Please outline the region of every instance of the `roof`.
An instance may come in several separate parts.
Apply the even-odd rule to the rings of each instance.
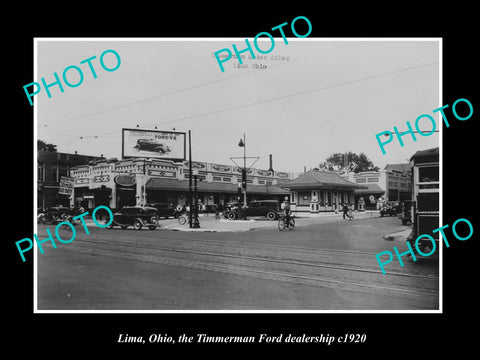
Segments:
[[[411,164],[409,163],[403,163],[399,164],[387,164],[384,169],[385,170],[389,171],[390,170],[394,170],[400,172],[410,172],[411,170]]]
[[[439,147],[435,147],[437,148],[434,148],[418,151],[411,157],[410,161],[414,160],[414,163],[436,162],[440,161],[439,160]]]
[[[146,189],[174,191],[189,191],[189,181],[185,180],[167,179],[151,177],[146,183]],[[230,193],[236,193],[238,188],[237,184],[229,183],[222,183],[201,181],[197,181],[197,191],[203,192]],[[247,184],[247,193],[254,194],[258,194],[281,195],[288,194],[288,191],[273,185],[259,185]]]
[[[379,185],[375,184],[366,184],[367,189],[355,189],[354,192],[356,194],[384,194],[385,192]]]
[[[313,169],[301,175],[287,184],[283,184],[282,187],[291,189],[314,188],[326,188],[349,189],[360,189],[367,188],[366,186],[353,183],[343,178],[335,173]]]

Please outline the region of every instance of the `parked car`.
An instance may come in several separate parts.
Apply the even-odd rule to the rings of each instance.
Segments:
[[[228,214],[229,214],[231,210],[235,209],[238,205],[238,202],[228,202],[223,206],[223,210],[222,210],[224,218],[228,218]]]
[[[159,218],[163,217],[163,218],[167,219],[170,217],[179,217],[174,215],[176,215],[176,209],[172,207],[165,203],[147,203],[146,206],[155,208],[157,210],[157,214]]]
[[[125,229],[129,226],[133,226],[134,229],[139,230],[144,226],[148,226],[149,230],[155,230],[158,225],[158,220],[157,211],[155,208],[146,206],[125,206],[119,211],[114,213],[113,222],[107,227],[111,229],[115,226],[119,226],[123,229]]]
[[[400,202],[396,201],[394,202],[389,202],[382,204],[382,206],[380,210],[380,216],[382,216],[382,217],[386,215],[392,216],[396,216],[401,210],[400,209]]]
[[[40,209],[38,211],[37,217],[37,222],[43,224],[51,223],[52,224],[56,224],[66,219],[70,215],[74,215],[72,216],[78,215],[76,211],[67,207],[61,206],[53,206],[55,207],[50,207],[44,210]]]
[[[248,205],[246,209],[247,216],[264,216],[269,220],[273,220],[277,219],[281,211],[277,200],[259,200],[257,201],[251,201]],[[238,206],[236,207],[232,207],[228,213],[227,216],[228,219],[233,220],[238,218]]]

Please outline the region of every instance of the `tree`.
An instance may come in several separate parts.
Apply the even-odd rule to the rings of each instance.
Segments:
[[[55,152],[58,150],[56,149],[57,145],[49,143],[47,143],[39,139],[37,139],[37,147],[38,151],[46,151]]]
[[[350,172],[355,172],[355,173],[367,171],[377,171],[380,169],[372,163],[364,153],[357,154],[352,152],[346,153],[335,153],[331,155],[327,158],[325,162],[319,164],[319,168],[330,171],[339,170],[347,170]]]

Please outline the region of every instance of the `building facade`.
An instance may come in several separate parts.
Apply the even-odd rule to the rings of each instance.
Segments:
[[[357,173],[350,172],[338,174],[356,184],[365,185],[364,189],[356,189],[354,193],[356,209],[363,208],[367,210],[371,210],[376,209],[379,199],[383,201],[402,201],[411,199],[412,179],[411,165],[408,163],[403,164],[388,164],[383,170],[377,171],[369,171]]]
[[[69,196],[59,194],[59,190],[60,180],[62,176],[69,176],[70,168],[85,164],[91,161],[102,159],[101,157],[83,155],[57,152],[53,151],[38,151],[37,162],[37,207],[46,208],[59,205],[64,206],[69,206],[71,202]]]
[[[341,210],[343,204],[353,204],[354,200],[354,191],[357,189],[364,189],[366,186],[353,183],[333,172],[323,171],[316,169],[312,169],[286,184],[280,186],[289,190],[292,210],[298,212],[306,212],[315,213]]]
[[[118,160],[114,158],[98,160],[93,163],[82,165],[71,169],[70,176],[74,178],[74,193],[71,200],[72,205],[81,204],[84,208],[89,209],[102,205],[108,206],[113,209],[119,209],[125,206],[140,205],[159,202],[174,206],[187,204],[189,197],[189,161],[177,162],[157,159],[137,158]],[[237,199],[238,188],[241,181],[241,168],[231,165],[226,165],[201,162],[192,162],[192,169],[198,170],[197,181],[197,203],[201,205],[224,205]],[[290,173],[250,168],[247,174],[247,201],[265,199],[276,199],[280,200],[289,195],[289,191],[280,186],[292,180],[295,174]]]

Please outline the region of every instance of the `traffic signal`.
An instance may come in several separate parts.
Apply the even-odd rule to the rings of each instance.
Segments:
[[[242,188],[245,189],[246,189],[247,185],[247,173],[246,169],[242,169]]]

